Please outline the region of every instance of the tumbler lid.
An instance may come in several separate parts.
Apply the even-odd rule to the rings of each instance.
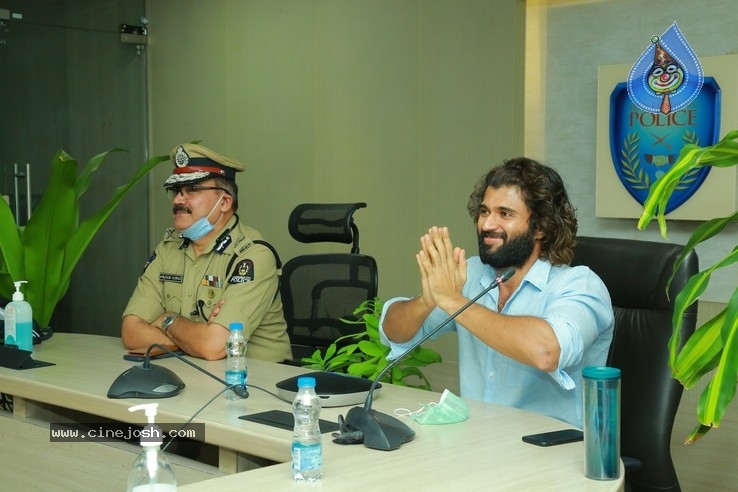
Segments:
[[[582,373],[584,377],[594,379],[616,379],[620,378],[621,374],[620,369],[604,366],[591,366],[583,368]]]

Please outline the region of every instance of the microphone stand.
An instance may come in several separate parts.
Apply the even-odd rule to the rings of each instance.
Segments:
[[[491,284],[444,321],[416,342],[402,354],[386,366],[373,381],[366,398],[364,407],[353,407],[347,413],[345,419],[339,414],[339,424],[341,428],[341,434],[333,441],[342,444],[350,444],[363,442],[366,447],[387,451],[397,449],[405,442],[412,440],[416,433],[403,422],[391,416],[372,409],[373,396],[376,386],[384,374],[396,365],[407,355],[435,334],[492,289],[497,287],[511,278],[516,271],[512,266],[500,273]]]

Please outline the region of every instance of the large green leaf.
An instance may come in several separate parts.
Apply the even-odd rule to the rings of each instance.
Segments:
[[[61,280],[55,291],[51,293],[51,298],[59,301],[67,291],[73,271],[84,252],[98,231],[102,227],[116,207],[138,182],[154,167],[161,162],[169,160],[169,156],[156,156],[141,166],[130,181],[117,189],[110,201],[95,214],[81,223],[76,231],[71,235],[65,248],[63,269],[61,273]],[[54,306],[50,306],[50,310],[45,314],[49,320],[53,312]]]
[[[721,336],[724,341],[724,347],[720,361],[710,382],[700,398],[698,409],[698,417],[701,424],[707,426],[716,427],[720,425],[726,409],[735,396],[738,379],[738,290],[736,290],[730,300],[728,306]]]
[[[21,279],[25,278],[25,269],[23,249],[19,232],[11,209],[4,199],[0,198],[0,295],[9,298],[9,293],[12,292],[13,285],[11,279]]]
[[[25,295],[33,310],[34,318],[40,326],[47,327],[56,306],[68,289],[73,270],[94,236],[120,202],[141,179],[156,165],[168,160],[168,156],[156,156],[140,166],[130,181],[116,189],[110,201],[90,217],[79,223],[79,199],[90,186],[92,174],[100,167],[111,152],[118,152],[123,149],[112,149],[92,157],[78,177],[78,163],[61,149],[52,159],[49,183],[38,205],[24,228],[17,228],[10,207],[3,201],[0,206],[0,296],[9,297],[12,293],[12,280],[26,280]]]
[[[703,294],[707,287],[712,274],[715,270],[732,265],[738,261],[738,249],[735,249],[725,258],[711,267],[692,276],[679,293],[674,303],[674,311],[672,320],[673,326],[673,331],[672,336],[669,342],[670,360],[672,364],[675,359],[678,348],[681,344],[681,329],[683,316],[687,308],[695,302]]]
[[[45,315],[48,305],[53,303],[52,310],[58,300],[53,295],[63,281],[61,273],[63,269],[64,251],[68,240],[78,223],[78,212],[74,189],[78,165],[76,160],[59,150],[52,161],[50,182],[39,203],[26,225],[23,236],[23,244],[25,255],[25,279],[15,279],[28,281],[26,288],[26,300],[33,306],[34,317],[41,326],[48,327],[48,319]]]
[[[676,358],[672,351],[670,364],[675,378],[686,388],[691,388],[705,375],[714,369],[718,365],[724,345],[722,335],[722,330],[725,320],[727,308],[697,329],[688,339]]]
[[[665,216],[666,205],[674,190],[684,175],[693,169],[707,165],[719,167],[729,167],[738,164],[738,138],[738,129],[730,132],[716,144],[702,148],[692,144],[683,147],[677,160],[671,168],[655,182],[652,185],[643,206],[643,211],[638,223],[638,229],[644,229],[655,216],[658,220],[661,234],[664,238],[668,237]]]
[[[118,148],[114,148],[99,154],[91,158],[80,174],[75,185],[75,196],[78,201],[86,191],[91,183],[92,175],[104,162],[110,153],[117,152],[127,152],[123,149]]]
[[[669,343],[670,363],[673,375],[686,387],[691,387],[703,377],[711,375],[711,380],[701,395],[697,413],[699,424],[688,437],[687,442],[698,440],[712,428],[719,425],[727,408],[734,398],[738,381],[738,288],[732,295],[726,309],[697,329],[686,341],[680,351],[682,315],[689,306],[698,300],[705,290],[714,271],[738,263],[738,246],[729,254],[715,264],[692,276],[674,300],[673,333]],[[738,130],[733,130],[713,146],[688,145],[683,148],[675,164],[651,186],[637,228],[644,229],[655,217],[658,221],[661,236],[667,238],[666,205],[674,190],[684,176],[692,170],[702,166],[731,167],[738,165]],[[674,266],[674,272],[696,246],[722,233],[728,225],[738,221],[738,211],[728,216],[709,220],[697,227],[682,251]],[[673,273],[669,285],[674,277]]]
[[[738,212],[725,217],[712,219],[703,223],[693,232],[673,266],[672,271],[676,272],[681,264],[688,255],[695,249],[697,245],[717,235],[723,231],[727,225],[738,221]],[[673,276],[667,284],[667,292],[669,289]]]

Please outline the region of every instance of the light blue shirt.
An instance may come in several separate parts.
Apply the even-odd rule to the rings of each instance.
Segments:
[[[582,422],[582,407],[581,380],[583,367],[605,365],[613,333],[614,317],[609,294],[601,279],[587,267],[552,266],[548,261],[539,259],[532,267],[504,307],[502,313],[509,316],[523,315],[543,318],[551,325],[561,348],[558,369],[549,374],[501,354],[484,343],[457,322],[448,323],[434,338],[443,333],[457,331],[459,345],[460,396],[523,409],[550,416],[580,427]],[[398,297],[386,301],[380,323],[380,333],[383,343],[392,347],[388,359],[395,359],[414,343],[447,319],[449,314],[436,307],[413,339],[403,344],[390,343],[381,327],[388,308],[392,303],[406,298]],[[461,293],[470,300],[495,281],[495,270],[481,263],[479,257],[472,257],[467,262],[467,280]],[[493,289],[476,302],[497,313],[499,289]]]

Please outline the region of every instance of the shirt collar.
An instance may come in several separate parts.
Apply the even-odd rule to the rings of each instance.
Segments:
[[[219,236],[212,240],[205,250],[206,252],[215,251],[222,254],[232,242],[232,237],[230,241],[227,236],[231,235],[238,221],[238,215],[234,214],[228,221]],[[189,246],[191,242],[189,239],[182,237],[180,233],[173,229],[167,229],[167,231],[172,231],[167,239],[170,240],[182,241],[179,247],[180,250],[185,250]]]
[[[521,286],[524,282],[528,282],[540,290],[542,290],[547,283],[552,265],[548,260],[539,258],[535,262],[522,281]],[[485,287],[494,281],[495,281],[497,273],[493,268],[487,267],[485,271],[480,278],[480,285]]]

